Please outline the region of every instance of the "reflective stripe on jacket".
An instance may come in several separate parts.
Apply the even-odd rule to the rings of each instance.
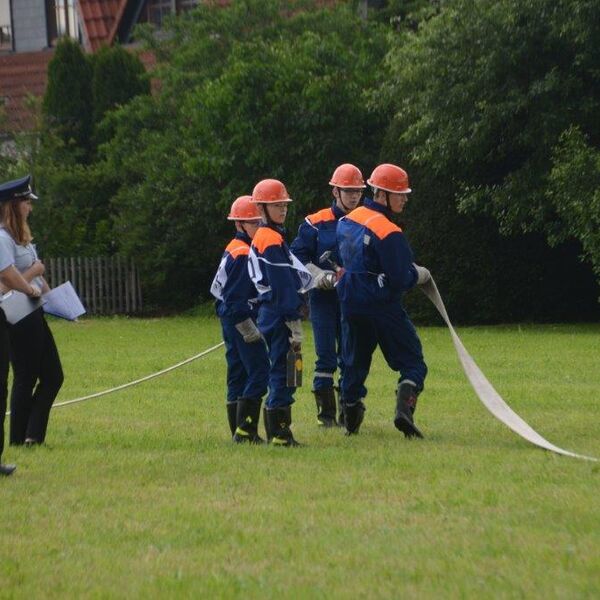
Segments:
[[[259,303],[271,313],[287,320],[295,320],[300,318],[299,312],[302,302],[300,291],[310,284],[310,274],[301,273],[297,268],[302,266],[292,254],[284,239],[282,229],[268,226],[263,224],[259,228],[252,241],[248,264],[250,276],[259,294]],[[306,283],[302,281],[301,276],[308,275]]]
[[[216,312],[219,317],[232,319],[237,323],[251,316],[256,316],[257,298],[256,290],[248,272],[247,266],[251,240],[244,232],[238,232],[235,237],[226,247],[211,287],[211,292],[216,299]]]

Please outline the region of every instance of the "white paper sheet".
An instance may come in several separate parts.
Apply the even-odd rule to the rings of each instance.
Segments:
[[[86,312],[77,294],[69,280],[43,295],[45,302],[43,308],[46,313],[62,318],[73,321]]]

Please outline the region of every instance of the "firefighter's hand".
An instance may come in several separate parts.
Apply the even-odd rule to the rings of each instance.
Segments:
[[[313,277],[313,287],[318,289],[329,290],[333,289],[334,285],[336,282],[336,275],[334,271],[324,270],[312,263],[307,263],[306,267]]]
[[[298,350],[301,346],[303,339],[302,321],[299,319],[291,321],[286,321],[285,323],[288,328],[290,332],[289,340],[294,350]]]
[[[430,271],[426,268],[413,263],[418,275],[417,281],[417,285],[423,285],[431,280],[431,275]]]
[[[337,281],[337,277],[335,271],[323,270],[320,275],[315,278],[315,287],[319,289],[326,290],[333,290]]]
[[[251,318],[247,318],[247,319],[235,325],[236,328],[243,338],[244,342],[249,343],[255,343],[261,340],[262,337],[259,330],[254,322]]]

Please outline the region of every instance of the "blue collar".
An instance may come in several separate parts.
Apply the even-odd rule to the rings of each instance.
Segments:
[[[335,218],[338,220],[347,214],[342,209],[338,207],[335,200],[334,201],[331,208]]]
[[[270,228],[278,233],[284,237],[285,237],[285,231],[286,231],[284,227],[274,224],[270,224],[266,223],[263,221],[261,221],[260,227],[266,227]]]
[[[240,231],[236,232],[235,239],[237,239],[241,240],[245,242],[249,245],[251,245],[252,240],[251,239],[245,232],[238,232]]]
[[[381,205],[370,198],[364,198],[364,206],[370,209],[380,213],[384,215],[390,219],[392,215],[392,211],[388,209],[385,205]]]

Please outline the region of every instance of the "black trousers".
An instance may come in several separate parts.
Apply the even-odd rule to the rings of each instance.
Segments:
[[[9,340],[8,325],[6,321],[5,315],[2,309],[0,309],[0,459],[4,448],[4,427],[5,415],[7,407],[7,401],[8,389],[7,385],[9,362]]]
[[[63,372],[56,344],[44,316],[43,309],[39,308],[18,323],[9,327],[10,355],[14,378],[11,396],[10,443],[16,445],[23,444],[27,437],[39,443],[44,443],[51,407],[63,383]]]

